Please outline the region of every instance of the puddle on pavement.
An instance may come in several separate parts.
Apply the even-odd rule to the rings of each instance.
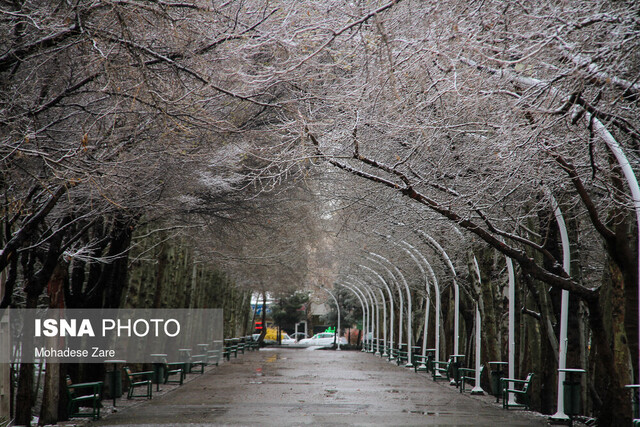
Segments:
[[[453,415],[453,412],[449,412],[431,411],[411,410],[410,413],[413,414],[431,416],[438,416]]]

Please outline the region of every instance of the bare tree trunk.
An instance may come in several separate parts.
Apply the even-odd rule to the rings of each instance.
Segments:
[[[43,398],[39,420],[39,425],[54,424],[59,420],[58,407],[60,371],[60,363],[47,362],[45,376]],[[53,273],[48,285],[48,292],[50,300],[49,304],[50,308],[64,308],[64,291],[68,265],[65,263],[59,263]],[[60,338],[52,337],[53,341]]]
[[[30,426],[32,417],[32,409],[34,405],[35,398],[34,393],[34,363],[20,363],[16,401],[16,408],[15,425],[21,425]],[[36,308],[37,302],[37,297],[29,296],[28,293],[26,308]]]
[[[596,382],[594,389],[598,393],[598,397],[601,401],[601,405],[594,407],[601,427],[631,425],[631,405],[628,393],[624,386],[628,380],[628,372],[617,372],[619,367],[611,347],[612,343],[607,334],[599,299],[595,299],[589,302],[589,308],[592,333],[596,356],[600,365],[595,367],[600,373],[595,376]],[[618,334],[616,338],[620,338],[620,325],[618,325]]]
[[[32,410],[34,399],[34,393],[33,389],[34,385],[33,381],[34,371],[34,363],[20,363],[18,385],[16,404],[16,409],[15,424],[20,425],[31,426]]]

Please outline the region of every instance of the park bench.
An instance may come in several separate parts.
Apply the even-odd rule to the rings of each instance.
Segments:
[[[145,397],[151,400],[152,396],[152,380],[154,373],[153,371],[145,371],[137,372],[133,373],[129,367],[123,367],[129,383],[129,388],[127,396],[127,399],[131,399],[134,397]],[[145,390],[145,392],[141,394],[135,394],[135,388],[141,388]]]
[[[185,362],[167,362],[165,359],[164,376],[164,383],[176,383],[182,385],[186,375]],[[176,375],[179,377],[176,379],[170,379],[170,377]]]
[[[253,351],[253,341],[251,336],[249,335],[244,337],[243,338],[244,346],[246,351]]]
[[[204,374],[204,368],[207,364],[207,355],[205,354],[198,354],[200,355],[195,355],[191,356],[191,372],[194,372],[194,368],[198,366],[201,368],[199,368],[200,374]]]
[[[407,363],[408,358],[408,354],[407,351],[402,350],[398,350],[397,353],[396,359],[396,363],[399,367],[402,363],[403,364]]]
[[[231,350],[233,353],[234,354],[234,358],[237,358],[239,347],[239,339],[237,338],[233,338],[232,341]]]
[[[526,409],[530,409],[530,397],[528,393],[532,379],[534,375],[533,373],[529,373],[525,380],[506,378],[500,378],[500,384],[502,392],[503,404],[503,408],[506,409],[520,407]],[[513,393],[516,397],[521,396],[523,403],[509,403],[509,393]]]
[[[74,384],[68,374],[66,377],[66,388],[68,399],[68,413],[69,417],[89,417],[95,420],[100,418],[100,413],[103,382],[98,382],[80,383]],[[92,407],[92,412],[83,412],[80,407]]]
[[[254,340],[252,336],[247,336],[246,341],[246,347],[247,347],[249,351],[253,351],[259,349],[259,345],[257,340]]]
[[[389,350],[388,356],[388,360],[390,361],[396,359],[398,356],[398,350],[397,348],[391,347]]]
[[[237,345],[235,341],[235,339],[229,339],[227,344],[226,344],[229,350],[228,361],[233,353],[235,358],[237,358],[237,349],[238,351]]]
[[[432,367],[433,379],[434,381],[443,380],[450,380],[450,369],[453,362],[453,358],[451,358],[447,361],[432,361]]]
[[[211,364],[215,364],[217,367],[219,364],[220,354],[220,350],[208,350],[207,353],[207,362]]]
[[[460,391],[462,394],[465,390],[466,382],[468,381],[472,382],[475,387],[476,379],[476,370],[471,368],[458,368],[459,375],[460,381],[459,380]],[[482,376],[484,369],[484,365],[481,365],[480,370],[480,377]]]
[[[431,371],[429,366],[430,362],[430,357],[431,356],[427,355],[424,356],[420,354],[416,354],[415,356],[414,354],[414,370],[416,373],[422,371],[427,372]]]
[[[230,361],[230,357],[232,350],[232,343],[231,339],[224,339],[224,343],[223,352],[222,356],[228,361]]]
[[[259,342],[256,340],[252,340],[251,342],[250,340],[250,345],[253,350],[258,350],[259,348]]]
[[[427,354],[423,356],[422,354],[418,352],[414,356],[414,369],[415,373],[423,371],[426,372],[430,372],[433,368],[432,364],[433,358],[434,360],[435,349],[426,349]]]
[[[383,353],[382,349],[384,348],[384,344],[383,339],[379,338],[373,338],[373,349],[374,353],[382,354]]]

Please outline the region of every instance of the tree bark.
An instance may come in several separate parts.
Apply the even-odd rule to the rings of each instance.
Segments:
[[[49,361],[47,361],[44,384],[43,397],[39,420],[39,425],[54,424],[59,420],[58,407],[58,400],[60,384],[60,364]],[[59,263],[53,273],[48,284],[49,307],[53,309],[60,309],[64,307],[64,292],[68,265],[65,263]],[[52,340],[60,339],[52,336]]]

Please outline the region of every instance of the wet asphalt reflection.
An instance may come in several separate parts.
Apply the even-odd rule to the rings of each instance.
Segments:
[[[195,379],[151,400],[124,404],[114,413],[106,413],[104,418],[89,425],[147,426],[168,425],[176,426],[223,425],[325,425],[332,426],[377,425],[400,426],[408,425],[447,426],[547,426],[546,418],[538,414],[522,411],[505,411],[489,396],[473,396],[459,393],[458,389],[443,382],[436,383],[424,373],[417,374],[411,369],[399,367],[379,357],[361,352],[276,348],[268,348],[238,356],[216,367],[209,368],[204,375],[190,374]]]

